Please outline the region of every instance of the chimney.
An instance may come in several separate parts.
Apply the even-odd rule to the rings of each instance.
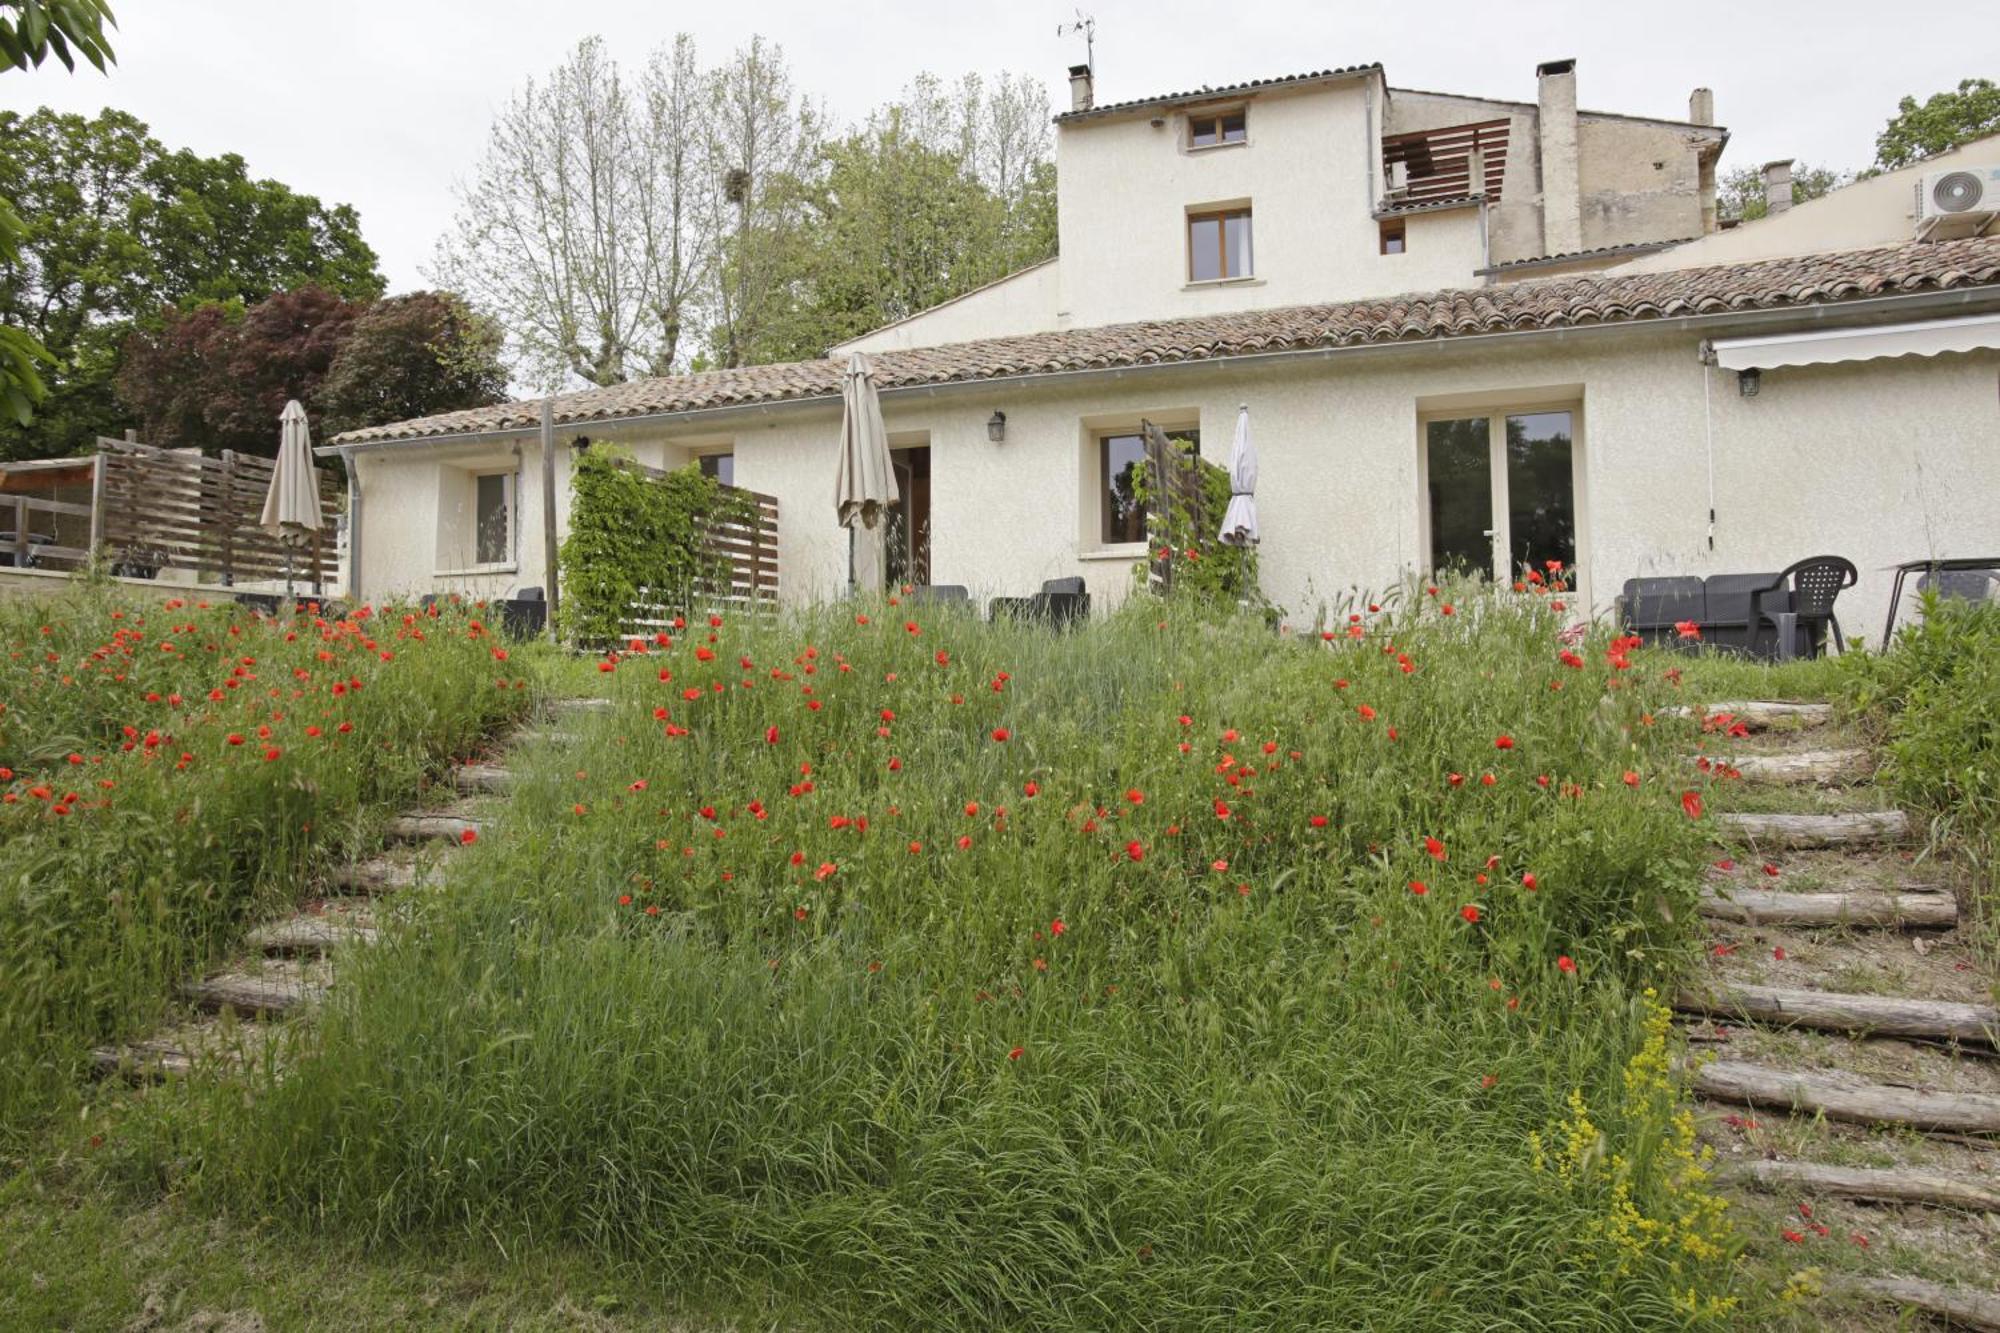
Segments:
[[[1793,160],[1787,159],[1766,163],[1762,168],[1763,190],[1767,215],[1776,215],[1789,210],[1792,206],[1792,174]]]
[[[1689,98],[1689,122],[1697,125],[1710,126],[1715,125],[1714,93],[1710,89],[1703,87],[1694,89]]]
[[[1069,67],[1069,79],[1072,101],[1072,112],[1090,111],[1094,104],[1093,74],[1090,66],[1086,64]]]
[[[1542,192],[1544,254],[1572,253],[1583,249],[1578,151],[1578,132],[1574,58],[1545,62],[1537,67],[1539,146]]]

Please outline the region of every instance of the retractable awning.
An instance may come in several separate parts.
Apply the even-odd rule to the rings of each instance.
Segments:
[[[1787,334],[1712,340],[1713,363],[1726,370],[1755,370],[1983,350],[2000,349],[2000,314],[1984,314],[1907,323],[1823,329]]]

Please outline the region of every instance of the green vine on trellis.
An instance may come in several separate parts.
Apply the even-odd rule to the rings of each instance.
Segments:
[[[712,549],[710,535],[716,524],[751,519],[749,501],[691,466],[664,473],[637,467],[627,450],[599,443],[575,457],[571,473],[572,502],[569,531],[558,552],[562,594],[559,629],[571,641],[596,642],[618,639],[639,603],[689,609],[701,597],[703,589],[727,583],[730,561]]]
[[[1257,547],[1240,548],[1220,542],[1218,531],[1232,492],[1228,469],[1202,459],[1193,440],[1171,436],[1167,442],[1174,455],[1170,466],[1195,469],[1198,486],[1185,490],[1169,487],[1170,502],[1162,504],[1152,466],[1133,469],[1134,498],[1147,508],[1149,550],[1147,559],[1135,564],[1134,577],[1140,591],[1149,588],[1151,564],[1162,561],[1172,565],[1168,589],[1171,596],[1218,602],[1260,602]]]

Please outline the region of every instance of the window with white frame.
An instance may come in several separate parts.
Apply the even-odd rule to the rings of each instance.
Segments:
[[[474,558],[478,566],[512,563],[514,547],[514,475],[510,472],[476,474],[474,479]]]

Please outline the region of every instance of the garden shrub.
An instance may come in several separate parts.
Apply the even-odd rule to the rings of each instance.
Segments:
[[[616,446],[599,444],[577,456],[572,471],[572,502],[569,531],[559,551],[561,632],[572,641],[600,644],[617,641],[640,601],[690,611],[701,599],[702,589],[727,575],[728,561],[708,548],[708,534],[716,522],[748,518],[747,501],[691,465],[659,476],[631,467],[629,453]]]
[[[1151,466],[1136,467],[1133,473],[1133,496],[1147,509],[1149,538],[1154,547],[1148,559],[1134,566],[1135,585],[1142,591],[1149,587],[1152,562],[1170,566],[1169,592],[1176,597],[1219,604],[1262,600],[1258,579],[1258,557],[1255,543],[1241,548],[1221,542],[1218,533],[1232,493],[1228,469],[1201,458],[1196,443],[1181,437],[1168,438],[1178,468],[1193,469],[1197,483],[1187,491],[1173,490],[1169,497],[1160,497]]]

